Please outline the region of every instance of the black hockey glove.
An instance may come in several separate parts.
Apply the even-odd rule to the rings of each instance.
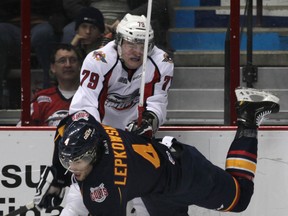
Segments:
[[[158,117],[152,112],[150,111],[144,111],[142,115],[142,121],[139,127],[138,125],[138,121],[136,120],[133,121],[128,124],[125,129],[128,131],[136,133],[136,134],[145,136],[149,138],[155,137],[154,136],[158,129],[159,125]]]
[[[65,190],[64,183],[63,185],[55,178],[56,174],[55,175],[56,171],[51,167],[47,166],[41,176],[40,181],[38,185],[36,190],[36,194],[33,199],[35,206],[39,211],[43,208],[48,209],[46,208],[52,207],[59,206],[64,198]]]

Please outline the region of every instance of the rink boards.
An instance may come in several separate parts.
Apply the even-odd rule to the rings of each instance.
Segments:
[[[1,168],[0,183],[0,215],[4,215],[13,210],[31,201],[35,193],[35,189],[40,177],[40,171],[46,165],[50,165],[54,146],[53,141],[55,128],[28,127],[24,128],[4,127],[0,127],[1,147],[1,151],[0,164]],[[189,214],[195,216],[254,216],[258,215],[265,216],[277,215],[278,216],[287,216],[288,208],[288,127],[264,127],[259,130],[258,163],[255,181],[255,191],[250,205],[246,211],[240,214],[226,213],[221,213],[192,206],[189,209]],[[209,159],[215,164],[224,169],[226,153],[233,138],[235,133],[235,127],[164,127],[158,132],[157,137],[161,137],[167,135],[173,136],[182,142],[195,146]],[[55,209],[51,212],[42,211],[42,213],[30,211],[25,215],[58,215],[59,211]]]

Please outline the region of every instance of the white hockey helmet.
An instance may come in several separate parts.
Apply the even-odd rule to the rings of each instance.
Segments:
[[[144,15],[140,16],[136,15],[132,15],[128,13],[125,16],[120,22],[117,27],[116,32],[116,43],[120,57],[121,55],[121,47],[123,40],[123,39],[130,42],[135,43],[143,43],[144,45],[146,33],[146,18]],[[153,49],[154,43],[154,32],[150,24],[149,26],[148,49],[148,53]]]

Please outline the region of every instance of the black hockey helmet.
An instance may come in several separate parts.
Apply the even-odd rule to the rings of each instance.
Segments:
[[[75,114],[71,117],[72,121],[68,121],[68,125],[66,125],[63,135],[58,144],[59,156],[60,161],[63,166],[67,169],[69,168],[69,163],[72,161],[76,161],[82,159],[92,163],[96,162],[97,146],[100,141],[99,134],[96,129],[95,125],[90,123],[91,118],[89,122],[86,118],[83,118],[84,115],[94,118],[86,112],[86,113],[82,111]],[[72,119],[76,116],[81,118],[74,120]]]

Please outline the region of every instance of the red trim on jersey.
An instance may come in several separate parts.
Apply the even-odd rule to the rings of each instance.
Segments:
[[[108,92],[108,88],[109,88],[108,84],[112,74],[113,70],[113,69],[111,70],[104,76],[103,87],[100,93],[99,94],[98,110],[101,122],[102,122],[103,119],[105,115],[105,102],[107,98]]]
[[[151,82],[145,84],[144,97],[145,106],[144,104],[145,108],[146,106],[146,102],[147,98],[153,95],[154,95],[155,84],[160,81],[160,77],[161,77],[160,73],[156,66],[155,67],[154,76],[152,80],[151,81]]]
[[[238,203],[240,198],[241,192],[239,184],[236,178],[233,177],[233,178],[235,185],[235,190],[236,190],[234,199],[230,206],[226,209],[224,209],[221,211],[228,212],[234,209],[235,207]]]

